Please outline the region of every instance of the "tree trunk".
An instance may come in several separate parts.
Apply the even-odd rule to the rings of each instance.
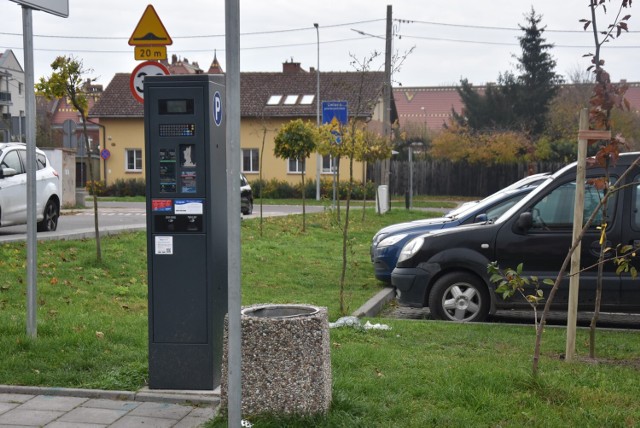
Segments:
[[[94,174],[91,159],[91,154],[86,123],[85,111],[76,106],[76,108],[81,114],[85,144],[86,158],[87,166],[89,173],[91,192],[93,196],[94,220],[94,225],[96,244],[96,257],[98,262],[101,262],[102,258],[101,251],[101,241],[99,231],[99,226],[98,207],[95,182]]]

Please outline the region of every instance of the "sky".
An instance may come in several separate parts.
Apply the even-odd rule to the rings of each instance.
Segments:
[[[490,0],[332,0],[318,1],[296,0],[240,0],[240,71],[281,71],[284,61],[300,62],[303,69],[317,68],[318,54],[320,71],[353,71],[358,67],[352,64],[373,57],[371,70],[383,70],[387,5],[392,5],[393,29],[393,54],[404,59],[393,73],[393,86],[442,86],[457,85],[463,77],[476,85],[496,81],[502,72],[516,71],[517,57],[521,52],[517,37],[523,34],[518,25],[526,25],[525,16],[533,9],[542,16],[546,41],[556,46],[550,51],[557,62],[556,72],[568,78],[585,71],[590,61],[582,55],[594,52],[592,32],[583,30],[579,20],[590,16],[585,0]],[[51,73],[50,63],[59,55],[72,55],[82,61],[89,77],[106,86],[115,73],[132,71],[140,62],[134,59],[134,47],[128,45],[128,41],[148,4],[152,4],[174,43],[167,48],[169,57],[173,54],[199,64],[206,72],[216,51],[221,66],[226,69],[224,0],[157,0],[152,2],[132,0],[69,0],[69,18],[63,18],[40,11],[33,11],[34,76],[36,80]],[[640,10],[636,20],[633,7],[623,13],[630,14],[629,32],[603,47],[601,55],[606,60],[605,67],[615,81],[640,82],[640,68],[636,59],[640,53]],[[9,0],[0,0],[0,52],[11,48],[24,66],[22,7]],[[619,0],[611,0],[607,15],[599,15],[598,28],[605,28],[612,20]]]

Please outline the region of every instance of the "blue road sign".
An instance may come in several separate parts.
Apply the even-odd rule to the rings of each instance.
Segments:
[[[329,123],[333,120],[334,116],[340,124],[346,124],[348,121],[348,105],[347,101],[322,101],[322,123],[325,124]]]

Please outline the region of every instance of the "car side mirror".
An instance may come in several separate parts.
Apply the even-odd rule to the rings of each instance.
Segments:
[[[16,169],[5,167],[4,168],[0,168],[0,178],[4,178],[16,175],[17,173]]]
[[[475,218],[474,223],[480,223],[487,222],[488,218],[488,217],[486,213],[480,213],[482,214],[478,214]]]
[[[520,231],[525,232],[529,230],[533,225],[533,218],[531,212],[522,212],[516,222],[516,226]]]

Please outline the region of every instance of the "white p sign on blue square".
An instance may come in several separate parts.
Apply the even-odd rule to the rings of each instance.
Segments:
[[[213,100],[213,113],[214,119],[216,126],[220,126],[222,122],[223,109],[222,104],[221,96],[219,92],[215,92]]]

